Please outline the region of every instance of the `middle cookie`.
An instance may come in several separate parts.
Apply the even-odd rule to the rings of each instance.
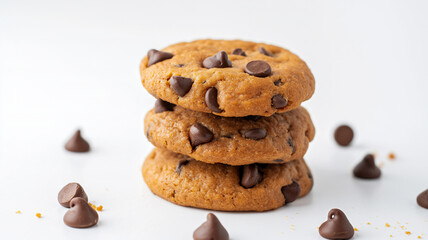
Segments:
[[[210,163],[221,163],[231,165],[245,165],[255,163],[282,163],[302,158],[306,152],[310,141],[314,138],[315,130],[309,114],[303,106],[288,112],[275,114],[269,117],[251,116],[242,118],[222,117],[207,113],[196,112],[179,107],[158,99],[154,108],[146,115],[144,125],[148,140],[158,147],[189,156],[199,161]]]

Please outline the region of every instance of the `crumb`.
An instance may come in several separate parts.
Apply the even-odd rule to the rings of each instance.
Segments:
[[[95,210],[96,210],[96,205],[91,203],[89,203],[90,206]]]
[[[371,223],[369,222],[365,223],[368,225],[371,225]]]
[[[21,214],[21,211],[19,210],[14,213],[18,214]]]
[[[98,211],[102,211],[103,210],[103,206],[102,205],[98,205],[100,206],[96,207],[97,212]]]
[[[42,217],[41,213],[36,213],[36,217],[41,218]]]
[[[358,231],[358,229],[356,228],[354,228],[354,231]]]
[[[418,239],[422,239],[422,237],[420,236],[418,236]]]
[[[406,231],[405,233],[406,235],[410,235],[412,233],[410,231]]]
[[[392,235],[389,236],[392,237]]]
[[[389,223],[385,223],[385,227],[390,227],[390,224]]]
[[[389,155],[388,156],[390,160],[394,160],[396,157],[394,153],[389,153]]]

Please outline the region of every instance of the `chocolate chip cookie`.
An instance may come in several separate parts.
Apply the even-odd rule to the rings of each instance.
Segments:
[[[314,138],[315,130],[309,114],[302,106],[289,112],[275,114],[269,117],[251,116],[242,118],[222,117],[211,114],[188,110],[161,100],[157,100],[155,108],[148,113],[145,118],[145,130],[148,138],[155,146],[168,149],[175,152],[187,155],[197,160],[208,163],[221,163],[231,165],[242,165],[254,163],[284,163],[288,161],[302,158],[306,152],[310,141]]]
[[[153,96],[191,110],[230,117],[239,117],[251,115],[269,116],[275,113],[281,113],[298,108],[303,101],[307,100],[313,95],[315,87],[315,80],[306,63],[288,50],[273,45],[237,40],[212,40],[208,39],[180,43],[172,45],[160,51],[152,49],[142,61],[140,67],[140,71],[143,85]]]
[[[180,205],[208,209],[226,211],[265,211],[275,209],[285,205],[307,194],[313,186],[313,179],[310,171],[303,159],[297,160],[282,164],[256,164],[241,166],[230,166],[222,164],[209,164],[194,160],[187,156],[175,153],[165,149],[156,148],[149,155],[142,166],[142,173],[145,181],[153,193],[169,201]]]

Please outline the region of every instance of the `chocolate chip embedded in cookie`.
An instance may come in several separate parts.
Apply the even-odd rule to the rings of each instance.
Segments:
[[[175,44],[157,52],[152,51],[141,63],[140,68],[142,82],[145,88],[153,95],[166,101],[191,110],[229,117],[242,117],[250,115],[268,116],[296,109],[302,102],[307,100],[313,95],[315,87],[314,77],[304,61],[287,50],[273,45],[236,40],[212,40],[208,39]],[[189,91],[190,80],[182,92],[171,84],[171,76],[179,76],[193,81]]]
[[[221,164],[209,164],[194,160],[190,160],[187,156],[171,152],[165,149],[156,148],[147,158],[142,167],[143,178],[153,193],[169,201],[180,205],[208,209],[226,211],[265,211],[278,208],[307,194],[312,187],[312,181],[306,173],[310,172],[303,159],[296,160],[282,164],[271,164],[243,166],[232,166]],[[183,160],[188,162],[180,167],[181,171],[177,173],[177,167]]]
[[[235,118],[220,117],[216,115],[188,110],[176,105],[172,110],[158,113],[152,110],[145,116],[145,129],[149,139],[155,146],[168,149],[175,152],[187,155],[197,160],[209,163],[222,163],[232,165],[243,165],[255,163],[284,163],[296,159],[303,158],[310,142],[316,133],[309,114],[302,106],[289,112],[275,114],[270,117],[257,117]]]

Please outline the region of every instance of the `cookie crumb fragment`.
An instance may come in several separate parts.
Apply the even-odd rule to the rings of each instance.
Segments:
[[[420,236],[418,236],[418,239],[422,239],[422,237]]]
[[[21,214],[21,211],[19,210],[14,213],[18,214]]]
[[[358,229],[356,228],[354,228],[354,231],[358,231]]]
[[[389,223],[385,223],[385,227],[390,227],[390,224]]]
[[[368,225],[371,225],[371,223],[369,222],[365,223]]]
[[[388,158],[391,160],[395,160],[396,157],[394,153],[390,152],[392,153],[389,153]]]
[[[35,214],[37,218],[41,218],[42,217],[41,213],[37,213]]]
[[[96,205],[89,202],[89,204],[94,210],[101,211],[103,210],[103,206],[101,205],[100,205],[97,207]]]
[[[406,231],[405,233],[406,235],[410,235],[412,233],[410,231]]]
[[[98,211],[102,211],[103,210],[103,206],[102,205],[98,205],[100,206],[96,207],[97,212]]]

